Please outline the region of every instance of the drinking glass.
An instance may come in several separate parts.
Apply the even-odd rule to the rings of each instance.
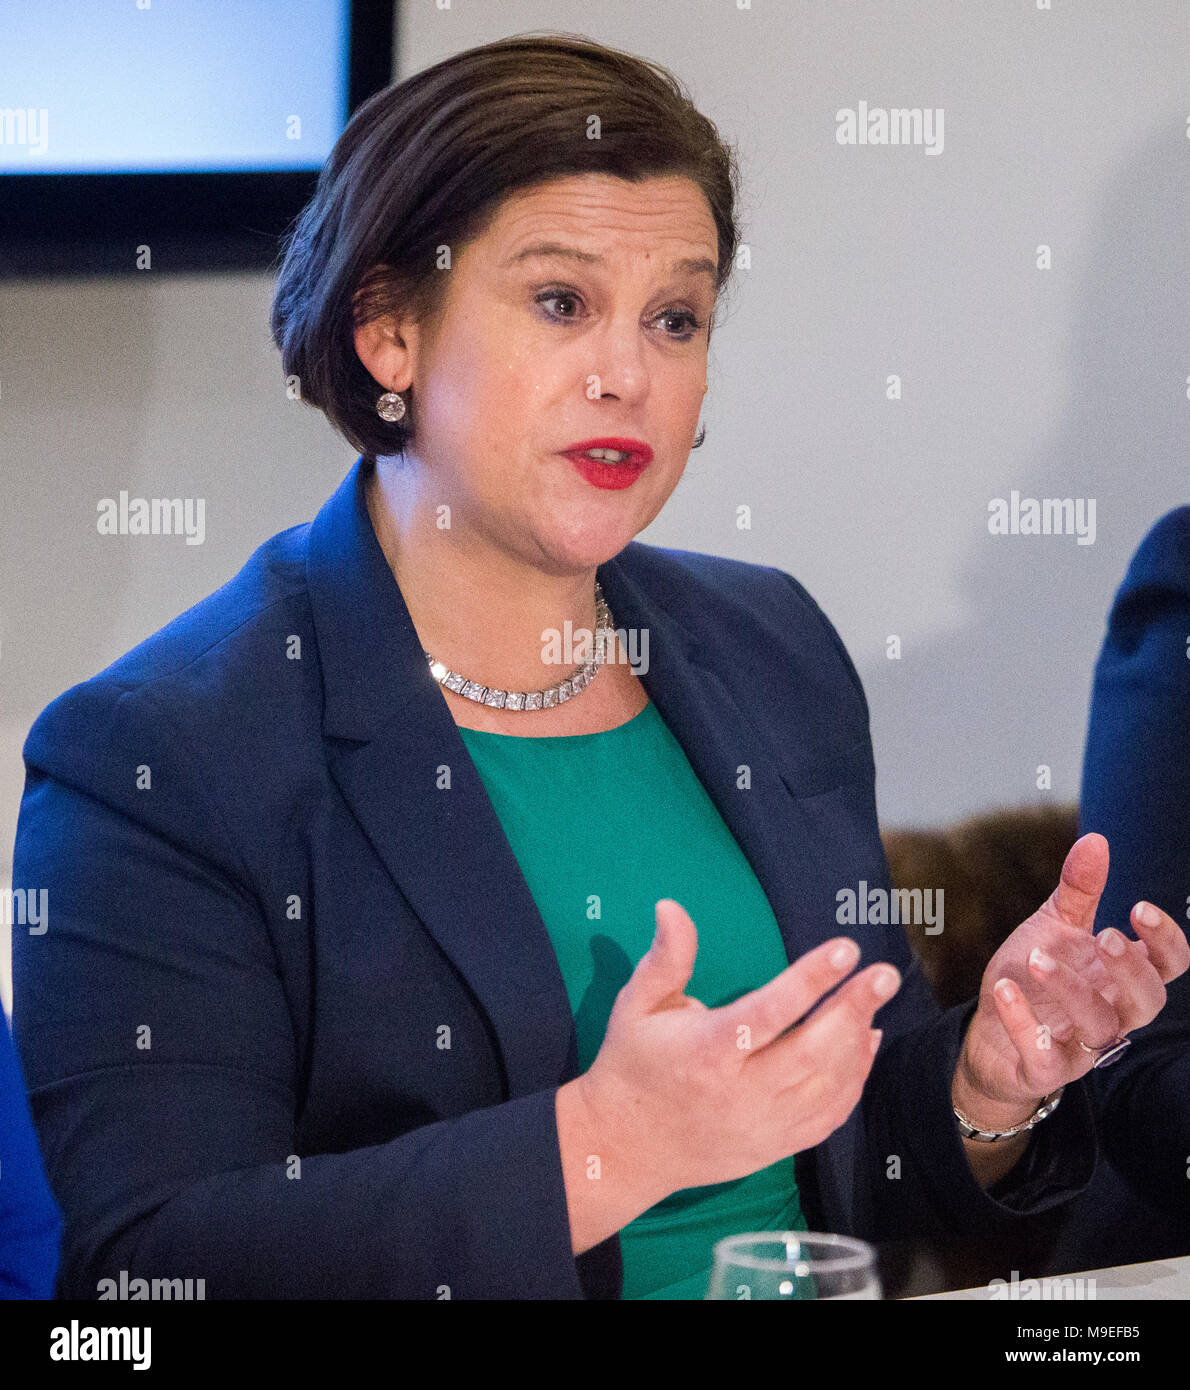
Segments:
[[[769,1232],[739,1234],[719,1241],[714,1248],[714,1263],[706,1299],[711,1300],[784,1299],[881,1299],[874,1249],[867,1243],[851,1237],[804,1231]]]

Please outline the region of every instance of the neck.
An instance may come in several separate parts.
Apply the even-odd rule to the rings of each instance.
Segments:
[[[568,619],[576,641],[580,629],[593,630],[595,568],[575,574],[549,574],[510,553],[460,521],[457,510],[452,512],[450,528],[439,528],[435,519],[436,502],[427,497],[424,471],[412,460],[395,467],[380,459],[366,483],[367,504],[374,532],[397,582],[423,648],[448,667],[481,684],[511,690],[535,690],[555,683],[569,673],[570,666],[545,663],[543,657],[546,630],[564,631]]]

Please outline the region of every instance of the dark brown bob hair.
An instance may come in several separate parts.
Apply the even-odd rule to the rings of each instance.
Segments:
[[[704,191],[718,231],[717,293],[728,283],[739,239],[735,216],[738,174],[737,155],[693,104],[681,82],[660,66],[577,35],[548,33],[513,36],[457,54],[375,94],[354,113],[321,171],[313,197],[286,234],[269,322],[287,376],[297,376],[301,399],[323,411],[333,426],[366,458],[402,453],[412,436],[416,404],[406,392],[409,409],[401,423],[386,423],[374,409],[381,389],[355,353],[355,327],[399,310],[420,323],[441,309],[447,281],[438,268],[441,247],[457,251],[486,228],[507,195],[558,176],[603,172],[635,182],[651,176],[686,175]]]

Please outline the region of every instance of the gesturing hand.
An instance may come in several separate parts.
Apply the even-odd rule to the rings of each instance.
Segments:
[[[579,1081],[612,1163],[662,1175],[664,1192],[737,1179],[819,1143],[844,1122],[859,1099],[880,1038],[871,1028],[873,1013],[894,994],[901,980],[894,966],[877,962],[846,981],[859,959],[859,947],[848,938],[836,937],[808,952],[766,984],[727,1005],[712,1009],[684,993],[693,971],[698,942],[694,923],[678,903],[667,899],[656,903],[657,934],[617,998],[599,1054]],[[830,999],[820,1003],[824,994],[846,980]]]
[[[1190,967],[1190,945],[1176,921],[1149,903],[1135,904],[1130,917],[1140,939],[1134,942],[1110,926],[1096,935],[1093,930],[1096,909],[1107,880],[1109,856],[1107,840],[1092,832],[1080,838],[1068,852],[1055,893],[1002,943],[983,974],[977,1010],[968,1027],[952,1086],[955,1103],[973,1122],[990,1129],[1007,1128],[1029,1117],[1043,1097],[1083,1075],[1095,1064],[1095,1052],[1151,1021],[1165,1004],[1165,985]]]

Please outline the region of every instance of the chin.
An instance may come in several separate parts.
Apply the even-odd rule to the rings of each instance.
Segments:
[[[596,568],[619,553],[634,537],[641,528],[628,524],[610,528],[605,521],[602,525],[585,528],[579,533],[566,536],[540,537],[539,548],[553,563],[548,567],[556,573],[573,573]]]
[[[623,491],[589,489],[590,496],[578,499],[553,495],[540,496],[524,515],[522,531],[540,558],[537,562],[550,572],[561,574],[593,569],[618,554],[647,526],[660,509],[655,494],[644,492],[640,482]]]

